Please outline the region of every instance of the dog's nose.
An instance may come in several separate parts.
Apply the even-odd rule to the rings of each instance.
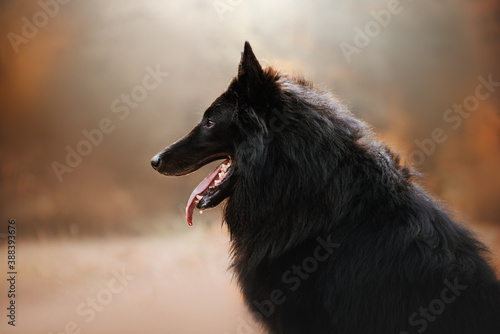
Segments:
[[[155,156],[154,156],[151,161],[151,165],[156,171],[160,165],[161,161],[160,155],[159,154]]]

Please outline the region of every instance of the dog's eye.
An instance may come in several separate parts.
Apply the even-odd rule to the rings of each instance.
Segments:
[[[214,126],[215,124],[215,122],[213,120],[209,119],[208,118],[206,125],[207,128],[210,128]]]

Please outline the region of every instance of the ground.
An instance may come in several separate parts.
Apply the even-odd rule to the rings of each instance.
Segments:
[[[7,287],[3,279],[1,286],[2,316],[0,325],[1,333],[45,334],[74,333],[111,334],[163,333],[188,334],[196,333],[215,334],[258,334],[263,332],[247,312],[235,281],[230,271],[226,270],[229,265],[228,249],[229,241],[226,230],[218,225],[207,227],[200,224],[174,233],[143,237],[88,239],[49,239],[18,242],[18,267],[15,328],[7,325],[5,306]],[[496,268],[500,268],[500,229],[487,224],[473,225],[481,239],[493,249]],[[5,254],[5,242],[0,248],[1,254]]]

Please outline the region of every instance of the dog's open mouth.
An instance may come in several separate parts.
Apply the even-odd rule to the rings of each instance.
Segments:
[[[191,194],[186,207],[186,218],[188,225],[192,226],[193,214],[195,207],[202,210],[216,206],[227,196],[226,191],[229,187],[229,180],[233,172],[231,164],[231,159],[228,158],[222,163],[216,167],[214,171],[209,174],[193,191]]]

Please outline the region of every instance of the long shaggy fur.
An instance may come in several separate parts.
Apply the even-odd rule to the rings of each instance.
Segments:
[[[224,217],[231,234],[234,268],[249,306],[273,333],[439,333],[500,333],[500,288],[494,273],[483,258],[487,253],[485,247],[468,231],[454,222],[441,206],[413,181],[413,171],[401,164],[397,156],[373,138],[367,125],[357,119],[330,94],[316,91],[309,83],[281,75],[271,69],[267,69],[243,108],[236,111],[235,117],[241,133],[245,133],[238,162],[245,161],[246,165],[240,167],[238,182],[226,205]],[[283,279],[284,273],[313,256],[319,237],[339,245],[326,261],[318,264],[318,269],[306,275],[294,275],[301,281],[286,284]],[[439,302],[442,291],[447,288],[446,281],[466,288],[441,311]],[[279,132],[268,127],[274,109],[286,117]],[[284,293],[275,304],[271,297],[273,290]],[[253,160],[244,159],[250,146]],[[267,144],[263,144],[270,133],[272,137]],[[248,127],[255,129],[248,134]]]
[[[414,171],[400,163],[398,156],[386,146],[374,139],[367,125],[356,118],[332,95],[314,89],[311,84],[302,79],[294,79],[270,69],[262,70],[248,44],[244,51],[238,75],[207,112],[213,114],[215,110],[231,122],[228,141],[233,145],[232,159],[236,169],[234,187],[225,205],[224,218],[231,234],[233,267],[249,308],[271,333],[297,334],[320,333],[365,334],[369,333],[500,334],[500,284],[487,261],[488,252],[472,233],[455,222],[441,205],[414,181]]]

